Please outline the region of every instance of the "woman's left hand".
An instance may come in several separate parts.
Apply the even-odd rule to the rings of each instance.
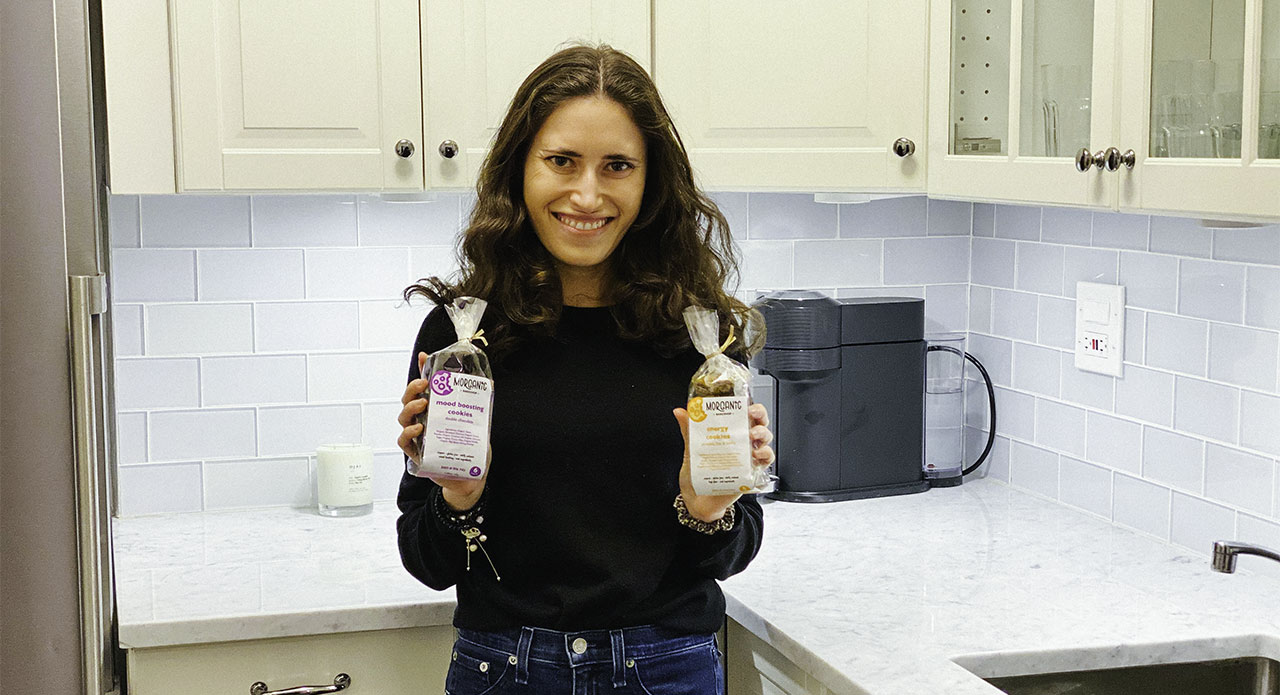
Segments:
[[[679,475],[679,487],[689,513],[696,519],[707,522],[713,522],[722,517],[728,508],[740,497],[741,493],[726,495],[698,495],[694,490],[692,485],[689,442],[688,411],[683,408],[675,408],[673,413],[679,424],[684,441],[684,459]],[[775,454],[770,445],[773,435],[769,428],[769,417],[764,404],[754,403],[749,406],[748,412],[751,422],[749,432],[751,440],[753,464],[760,467],[767,467],[775,461]]]

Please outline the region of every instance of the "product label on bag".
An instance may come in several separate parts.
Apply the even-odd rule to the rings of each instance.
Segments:
[[[696,397],[688,401],[690,462],[693,489],[698,494],[732,494],[750,492],[752,488],[753,474],[749,433],[748,398],[744,396],[729,397]]]
[[[422,439],[421,470],[426,474],[465,479],[477,479],[483,476],[486,467],[493,389],[493,381],[487,378],[440,370],[433,373],[429,382],[429,403]]]

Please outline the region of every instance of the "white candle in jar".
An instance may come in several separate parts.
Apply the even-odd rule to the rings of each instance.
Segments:
[[[371,445],[363,444],[327,444],[317,447],[317,497],[319,513],[329,516],[351,516],[368,513],[372,508],[372,492],[373,458]]]

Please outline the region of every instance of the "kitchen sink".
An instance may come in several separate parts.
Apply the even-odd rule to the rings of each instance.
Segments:
[[[1280,663],[1273,659],[1260,657],[1246,657],[1187,663],[1170,663],[1066,672],[996,677],[988,677],[984,679],[1009,695],[1280,695]]]

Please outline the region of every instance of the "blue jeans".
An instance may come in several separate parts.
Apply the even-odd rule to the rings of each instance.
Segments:
[[[724,675],[714,635],[684,635],[651,625],[625,629],[564,632],[530,627],[495,633],[459,629],[445,686],[446,695],[723,695]]]

